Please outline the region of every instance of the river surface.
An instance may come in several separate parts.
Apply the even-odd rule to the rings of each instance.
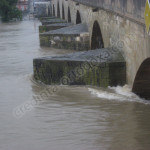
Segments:
[[[32,64],[33,58],[51,55],[58,55],[67,53],[72,51],[63,50],[40,48],[39,43],[38,27],[40,23],[36,20],[28,21],[0,24],[0,150],[150,150],[150,103],[139,98],[131,92],[128,86],[104,89],[91,87],[63,86],[58,86],[56,91],[48,95],[40,96],[45,90],[45,86],[37,84],[32,80],[33,70]],[[37,101],[37,97],[40,97],[40,101]]]

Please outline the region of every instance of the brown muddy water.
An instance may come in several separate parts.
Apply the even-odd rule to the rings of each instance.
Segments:
[[[39,95],[45,91],[44,85],[40,85],[32,82],[33,66],[32,64],[33,58],[46,56],[63,54],[72,51],[40,48],[39,43],[38,29],[39,21],[24,21],[20,22],[0,24],[0,150],[80,150],[150,150],[150,103],[139,98],[131,92],[128,86],[104,89],[91,87],[63,86],[57,86],[57,91],[47,96],[41,96]],[[41,97],[40,101],[36,101],[38,96]]]

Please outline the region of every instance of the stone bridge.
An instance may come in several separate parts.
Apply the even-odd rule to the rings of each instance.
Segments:
[[[133,87],[133,91],[142,97],[146,98],[150,98],[150,82],[150,37],[147,33],[145,25],[144,15],[146,0],[52,0],[51,3],[53,16],[55,16],[73,24],[86,24],[89,35],[89,49],[106,48],[117,48],[120,52],[124,58],[126,62],[126,76],[127,80],[126,83]]]

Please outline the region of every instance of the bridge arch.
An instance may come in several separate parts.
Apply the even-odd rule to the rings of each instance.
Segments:
[[[68,22],[71,23],[71,18],[70,7],[68,7]]]
[[[59,0],[57,3],[57,17],[60,18],[60,11]]]
[[[53,16],[55,16],[55,7],[53,3]]]
[[[82,23],[80,13],[81,12],[77,11],[76,16],[76,24],[78,24]]]
[[[150,100],[150,58],[146,58],[148,59],[144,60],[139,69],[136,75],[135,80],[134,82],[132,91],[139,96],[146,99]]]
[[[100,27],[98,21],[95,21],[93,25],[92,33],[91,44],[91,48],[92,50],[102,48],[104,48],[104,44],[102,35]]]
[[[65,19],[65,13],[64,8],[64,4],[62,2],[62,19]]]

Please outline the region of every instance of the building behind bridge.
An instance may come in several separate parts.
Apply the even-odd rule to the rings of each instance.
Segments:
[[[17,4],[17,8],[22,11],[25,12],[23,11],[28,11],[29,7],[29,0],[18,0]]]

